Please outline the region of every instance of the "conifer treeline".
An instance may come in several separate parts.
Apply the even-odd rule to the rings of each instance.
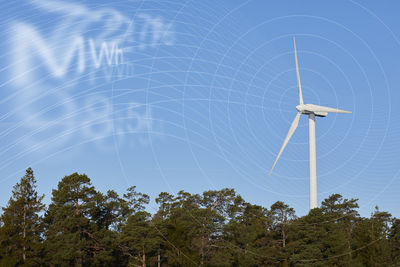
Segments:
[[[344,199],[336,193],[323,201],[320,208],[314,209],[306,216],[296,217],[294,210],[282,202],[277,202],[268,208],[248,203],[232,189],[210,190],[200,195],[180,191],[176,196],[165,192],[160,193],[156,201],[160,208],[153,215],[145,211],[150,196],[136,191],[136,187],[130,187],[122,197],[112,190],[102,193],[95,189],[86,175],[75,173],[63,178],[52,192],[51,204],[47,207],[42,204],[43,196],[38,195],[33,171],[29,168],[19,182],[14,186],[11,197],[1,216],[0,243],[0,266],[7,266],[281,266],[400,266],[400,220],[392,217],[389,213],[376,210],[368,219],[359,216],[357,199]]]

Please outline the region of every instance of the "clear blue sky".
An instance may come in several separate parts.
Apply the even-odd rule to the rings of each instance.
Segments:
[[[271,176],[267,176],[295,114],[298,100],[292,38],[296,36],[304,98],[305,102],[352,110],[353,114],[331,114],[325,118],[317,118],[317,160],[319,201],[333,193],[339,193],[348,198],[358,198],[362,215],[368,216],[376,206],[400,217],[400,88],[400,4],[396,1],[224,1],[67,1],[34,0],[30,1],[6,1],[0,5],[0,204],[5,206],[13,186],[29,166],[35,170],[40,192],[46,193],[46,204],[50,201],[51,191],[62,177],[76,171],[87,174],[98,190],[116,189],[121,194],[128,186],[135,185],[154,199],[160,191],[175,193],[180,190],[196,193],[211,189],[234,188],[248,201],[268,207],[278,200],[288,203],[301,215],[308,211],[308,125],[305,115]],[[157,206],[152,201],[150,211]]]

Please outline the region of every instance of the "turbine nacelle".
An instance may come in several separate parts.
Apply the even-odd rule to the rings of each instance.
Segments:
[[[296,109],[302,114],[313,114],[320,117],[324,117],[328,115],[328,113],[351,113],[351,111],[342,110],[334,108],[323,106],[316,105],[312,104],[300,104],[296,106]]]
[[[328,114],[328,112],[326,112],[316,111],[314,107],[316,105],[308,104],[301,104],[296,106],[297,111],[302,114],[314,114],[316,116],[322,117],[326,117]]]

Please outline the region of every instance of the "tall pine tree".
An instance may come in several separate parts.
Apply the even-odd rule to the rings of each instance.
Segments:
[[[32,169],[28,168],[25,175],[21,178],[20,182],[15,185],[12,192],[12,197],[9,199],[8,204],[3,210],[1,218],[3,225],[1,229],[1,245],[3,249],[3,253],[1,261],[4,266],[12,266],[22,264],[26,266],[37,266],[41,265],[42,236],[43,229],[42,218],[40,214],[44,209],[42,202],[44,195],[38,195],[36,188],[36,180]]]
[[[105,249],[94,235],[94,233],[97,229],[97,225],[92,217],[96,214],[96,192],[89,179],[85,174],[74,173],[63,178],[59,183],[57,189],[52,191],[52,200],[45,218],[47,228],[45,233],[46,239],[46,254],[48,262],[57,266],[83,266],[89,264],[93,258],[94,254]]]

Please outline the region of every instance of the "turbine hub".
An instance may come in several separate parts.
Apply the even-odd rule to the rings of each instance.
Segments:
[[[299,112],[304,112],[306,107],[305,106],[304,104],[300,104],[296,106],[296,108],[298,111]]]

